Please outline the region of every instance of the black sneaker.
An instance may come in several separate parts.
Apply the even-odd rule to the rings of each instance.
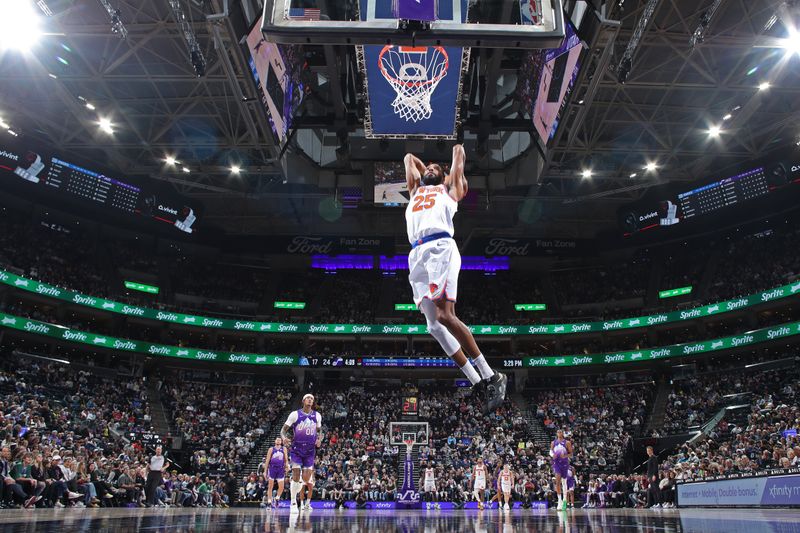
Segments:
[[[487,394],[487,401],[485,411],[486,414],[498,408],[504,400],[506,395],[507,379],[506,375],[497,371],[489,381],[486,388]]]

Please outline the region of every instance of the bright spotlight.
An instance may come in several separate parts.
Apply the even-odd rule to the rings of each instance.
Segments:
[[[13,49],[24,51],[31,49],[41,36],[40,18],[34,9],[32,2],[16,0],[17,1],[3,2],[3,12],[0,18],[0,49]]]
[[[634,172],[629,175],[629,178],[635,178],[637,175],[638,174]]]
[[[762,91],[769,89],[770,87],[771,86],[769,82],[762,82],[758,87],[759,90]]]
[[[729,113],[722,117],[723,122],[724,121],[726,121],[732,118],[732,114]]]
[[[113,134],[113,124],[110,119],[105,117],[101,117],[98,122],[101,130],[108,134]]]
[[[182,170],[185,173],[190,173],[190,169],[187,167],[183,167]]]
[[[96,109],[94,105],[88,102],[86,102],[85,105],[86,108],[90,110],[94,110]]]
[[[170,156],[166,156],[165,159],[166,164],[170,166],[172,166],[176,164],[176,160],[174,157]]]
[[[5,129],[9,129],[10,127],[10,125],[2,119],[0,119],[0,128]]]
[[[714,125],[709,128],[708,132],[709,136],[714,137],[714,138],[719,137],[722,132],[722,128],[720,126]]]
[[[591,169],[584,169],[581,174],[584,179],[587,179],[592,177],[593,173]]]
[[[781,46],[786,50],[786,54],[787,56],[795,54],[800,55],[800,33],[797,29],[793,28],[789,28],[789,37],[785,40]]]
[[[648,162],[646,166],[644,167],[646,171],[650,172],[654,172],[658,167],[656,163],[654,162]]]
[[[232,165],[230,169],[233,174],[237,174],[238,175],[240,173],[241,169],[239,166],[235,165]]]

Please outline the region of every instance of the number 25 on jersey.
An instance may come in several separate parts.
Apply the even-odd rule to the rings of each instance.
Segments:
[[[436,193],[431,194],[419,195],[414,198],[414,205],[411,212],[418,212],[422,210],[430,209],[435,205],[436,199]]]

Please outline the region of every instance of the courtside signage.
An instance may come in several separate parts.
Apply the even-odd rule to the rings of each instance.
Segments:
[[[157,344],[90,333],[0,312],[0,326],[34,334],[91,346],[114,349],[151,355],[213,361],[219,362],[298,366],[301,359],[297,356],[224,352]],[[596,364],[606,364],[670,358],[699,354],[751,345],[772,340],[794,336],[800,334],[800,322],[793,322],[728,337],[629,352],[606,354],[531,357],[523,359],[523,366],[530,367],[578,366]]]
[[[426,335],[428,331],[426,325],[388,324],[325,324],[260,322],[241,319],[225,319],[157,310],[86,295],[19,276],[0,269],[0,282],[15,288],[83,306],[130,316],[189,326],[268,333],[302,334],[306,333],[340,335]],[[468,326],[474,335],[500,335],[509,336],[574,334],[598,331],[609,331],[639,328],[668,323],[686,321],[736,311],[767,302],[800,295],[800,280],[791,284],[748,296],[695,308],[653,315],[617,319],[608,321],[559,324],[510,325],[476,325]]]

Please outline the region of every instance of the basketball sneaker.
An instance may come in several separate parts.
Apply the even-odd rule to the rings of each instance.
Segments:
[[[506,396],[506,389],[508,380],[506,375],[502,373],[496,372],[489,381],[486,388],[487,394],[487,400],[485,412],[488,413],[498,408],[504,400]]]
[[[508,510],[510,510],[509,504],[507,503],[505,503],[503,507],[503,509],[507,511]]]

